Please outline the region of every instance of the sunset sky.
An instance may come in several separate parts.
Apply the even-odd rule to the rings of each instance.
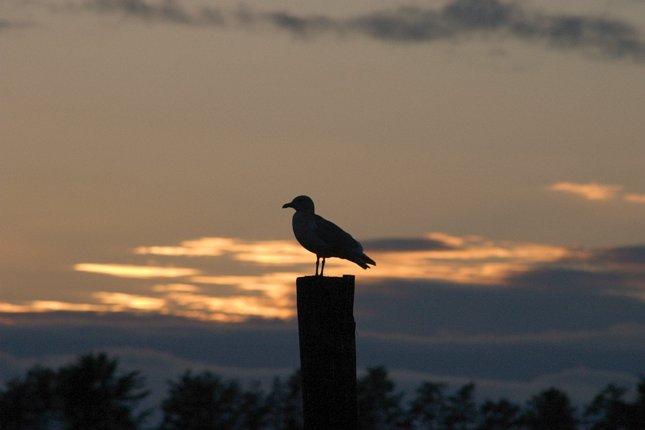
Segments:
[[[426,380],[476,382],[484,394],[521,397],[553,384],[584,400],[610,381],[631,385],[645,364],[645,2],[633,0],[512,1],[490,0],[226,1],[178,0],[6,0],[0,3],[0,363],[0,381],[19,374],[35,362],[57,363],[93,349],[114,352],[126,365],[144,367],[157,387],[186,367],[205,368],[248,379],[289,372],[298,366],[294,278],[313,273],[315,257],[299,247],[291,232],[291,211],[280,207],[300,193],[313,197],[318,212],[352,233],[378,265],[368,271],[337,259],[327,261],[326,275],[355,274],[359,367],[384,364],[405,387]]]

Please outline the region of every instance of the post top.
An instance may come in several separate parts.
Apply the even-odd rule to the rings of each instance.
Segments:
[[[296,285],[299,289],[300,287],[313,288],[324,288],[328,287],[335,288],[346,286],[347,287],[353,287],[355,284],[355,277],[352,275],[345,275],[341,277],[337,277],[319,276],[312,275],[308,276],[298,277],[296,280]]]
[[[335,276],[337,277],[331,276],[309,275],[298,277],[297,280],[317,280],[321,281],[326,280],[342,280],[340,279],[350,280],[348,279],[354,280],[356,276],[352,275],[348,275],[346,274],[341,277],[342,276]]]

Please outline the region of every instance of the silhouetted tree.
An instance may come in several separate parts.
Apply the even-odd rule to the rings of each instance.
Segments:
[[[56,376],[54,371],[37,366],[29,369],[24,378],[15,378],[7,382],[6,387],[0,394],[0,430],[21,430],[25,429],[36,430],[48,430],[57,419],[57,412],[59,405],[56,395]]]
[[[193,375],[190,371],[186,371],[176,382],[171,381],[168,397],[162,403],[163,418],[160,429],[167,430],[228,430],[233,429],[239,419],[239,403],[241,395],[239,384],[235,381],[224,381],[220,377],[209,372],[204,372],[198,375]]]
[[[147,395],[143,378],[138,371],[122,373],[118,372],[118,361],[103,354],[82,355],[72,364],[53,370],[39,366],[31,367],[24,376],[10,379],[0,391],[0,430],[139,430],[147,412],[137,412],[138,403]],[[577,430],[576,411],[566,394],[555,388],[542,391],[528,401],[524,410],[507,400],[486,401],[478,407],[474,399],[474,384],[466,384],[447,396],[445,384],[425,382],[418,387],[405,412],[401,408],[402,393],[397,392],[384,367],[367,368],[367,373],[357,381],[358,396],[359,430]],[[237,380],[226,380],[209,372],[195,375],[188,371],[169,383],[169,391],[161,406],[163,415],[159,430],[302,430],[302,390],[299,370],[285,378],[275,378],[269,391],[265,392],[258,382],[243,390]],[[628,390],[611,383],[597,394],[585,409],[582,427],[586,430],[645,430],[645,374],[638,381],[632,401],[626,400]]]
[[[638,383],[636,389],[636,399],[633,405],[633,410],[634,424],[640,425],[642,430],[645,420],[645,375],[641,375]]]
[[[497,401],[486,400],[479,408],[479,422],[476,428],[478,430],[517,430],[521,429],[521,408],[505,399]]]
[[[5,389],[0,395],[0,430],[48,430],[52,429],[75,430],[136,430],[147,414],[134,412],[136,406],[148,393],[143,389],[144,381],[137,371],[117,376],[118,360],[108,358],[106,354],[87,354],[79,357],[78,361],[55,371],[40,367],[35,367],[29,370],[23,379],[18,378],[8,382]]]
[[[444,430],[466,430],[472,427],[475,421],[477,413],[477,407],[474,400],[474,390],[475,386],[472,382],[458,389],[453,395],[449,396],[444,404],[444,408],[442,412],[443,417],[442,421]]]
[[[360,430],[391,430],[403,427],[403,412],[401,406],[402,393],[394,393],[395,385],[388,377],[387,372],[384,367],[367,368],[367,374],[357,380],[357,392],[358,426]]]
[[[591,424],[590,430],[624,430],[629,428],[631,409],[627,402],[623,399],[626,392],[625,388],[617,386],[613,384],[610,384],[596,395],[590,404],[586,408],[584,415]]]
[[[417,389],[415,395],[410,404],[408,412],[408,421],[415,429],[426,430],[437,430],[441,428],[441,417],[442,412],[445,408],[445,400],[444,396],[445,384],[429,382],[424,382]]]
[[[555,388],[550,388],[532,397],[528,404],[526,413],[523,418],[524,423],[529,430],[575,430],[577,423],[575,416],[575,410],[571,405],[569,398],[565,393]]]
[[[148,393],[144,388],[144,379],[137,370],[123,374],[117,374],[118,364],[117,359],[110,358],[104,353],[82,355],[75,363],[61,368],[57,373],[57,393],[61,402],[61,417],[64,424],[63,428],[67,430],[133,430],[138,428],[147,414],[146,412],[135,414],[134,410],[137,405]]]
[[[250,386],[247,390],[242,391],[239,400],[238,409],[239,407],[238,421],[235,427],[236,429],[251,430],[258,430],[265,429],[268,422],[269,410],[269,406],[266,395],[261,389],[259,384],[255,383]]]
[[[272,389],[267,398],[268,413],[269,413],[268,421],[270,430],[301,430],[303,426],[302,395],[302,382],[300,370],[297,370],[284,381],[280,378],[276,377],[273,382]]]

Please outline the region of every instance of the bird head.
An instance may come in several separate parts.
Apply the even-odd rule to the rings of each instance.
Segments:
[[[313,200],[309,197],[305,195],[295,197],[291,202],[283,204],[282,208],[287,208],[291,207],[297,211],[311,212],[312,214],[314,211],[314,204]]]

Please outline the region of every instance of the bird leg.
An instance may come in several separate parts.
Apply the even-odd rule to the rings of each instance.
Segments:
[[[320,276],[323,276],[323,273],[325,265],[326,258],[324,256],[322,259],[322,265],[320,273]]]
[[[317,255],[316,266],[315,276],[318,276],[319,263],[320,257],[318,256]]]

